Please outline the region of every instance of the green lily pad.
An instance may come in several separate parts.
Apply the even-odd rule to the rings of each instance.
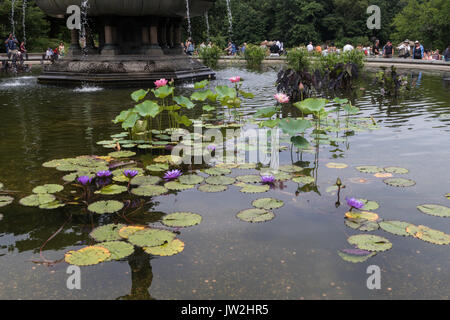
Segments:
[[[303,168],[295,165],[283,165],[278,168],[281,171],[288,173],[295,173],[300,172],[304,169]]]
[[[385,238],[374,235],[370,235],[362,234],[360,235],[356,235],[348,238],[348,242],[353,245],[360,249],[369,251],[374,252],[379,252],[386,251],[392,248],[392,243]]]
[[[95,192],[95,194],[110,195],[117,195],[127,191],[128,190],[127,187],[122,186],[118,185],[109,185],[104,187],[100,190]]]
[[[179,182],[183,184],[190,185],[196,185],[201,183],[205,180],[204,179],[202,176],[196,175],[184,175],[179,178]]]
[[[174,240],[176,235],[172,232],[166,230],[152,229],[147,229],[145,230],[139,231],[129,236],[128,241],[133,244],[140,247],[153,247],[160,246],[166,243],[168,243]]]
[[[242,211],[237,214],[237,217],[241,220],[247,222],[255,223],[266,222],[274,219],[276,215],[272,212],[262,209],[248,209]]]
[[[43,204],[42,203],[39,207],[40,209],[51,210],[60,208],[65,206],[65,204],[57,200],[47,203]]]
[[[187,212],[176,212],[165,216],[162,220],[162,224],[163,224],[170,227],[177,227],[179,228],[184,227],[188,227],[198,225],[202,221],[202,217],[198,214]]]
[[[272,198],[262,198],[254,201],[253,201],[252,205],[256,208],[268,210],[271,210],[280,208],[285,205],[283,201]]]
[[[236,180],[246,183],[260,183],[261,181],[261,176],[259,175],[242,175],[244,176],[240,176],[236,177]]]
[[[252,185],[246,184],[244,185],[243,185],[241,190],[239,192],[252,194],[259,193],[264,193],[270,190],[270,186],[268,185]]]
[[[97,246],[86,247],[81,249],[77,251],[70,251],[65,254],[65,261],[71,265],[82,266],[86,266],[95,265],[105,261],[111,256],[111,253],[105,248]]]
[[[408,169],[399,167],[391,166],[392,167],[388,167],[384,168],[384,171],[388,173],[397,174],[408,174],[409,172],[409,170]]]
[[[12,203],[14,199],[13,197],[7,196],[0,196],[0,207],[3,207],[8,205]]]
[[[114,158],[128,158],[132,157],[136,155],[136,153],[131,151],[119,151],[115,152],[112,152],[107,155]]]
[[[164,244],[160,246],[150,247],[145,247],[144,250],[147,253],[156,256],[162,256],[166,257],[175,255],[181,253],[184,249],[185,245],[182,241],[178,239],[175,239],[172,241]]]
[[[410,235],[406,230],[406,228],[411,224],[407,222],[397,221],[383,221],[379,223],[380,228],[385,231],[399,236],[410,236]]]
[[[420,225],[422,226],[418,226],[418,231],[414,236],[417,238],[430,243],[440,245],[446,245],[450,244],[450,235],[444,233],[444,232],[437,230],[432,229],[428,227],[424,226]]]
[[[227,191],[228,187],[224,185],[214,185],[206,184],[198,187],[198,190],[202,192],[211,193],[215,193]]]
[[[109,224],[107,225],[101,226],[93,230],[90,234],[90,236],[94,239],[99,242],[121,240],[121,238],[119,234],[119,230],[124,227],[126,226],[122,224]]]
[[[163,163],[161,164],[153,164],[146,167],[146,170],[154,172],[161,172],[169,170],[169,164],[167,163]]]
[[[379,204],[377,202],[365,199],[359,199],[357,200],[363,203],[364,203],[364,207],[360,209],[364,211],[373,211],[378,209],[379,208]]]
[[[376,252],[369,252],[361,254],[353,254],[348,252],[338,251],[338,255],[345,261],[353,263],[361,263],[365,262],[370,258],[376,255]]]
[[[212,185],[222,185],[224,186],[233,184],[236,181],[235,178],[223,176],[212,176],[206,179],[206,183]]]
[[[183,184],[179,182],[173,181],[171,181],[164,184],[165,188],[169,189],[167,190],[182,191],[192,189],[196,186],[194,185],[189,185]]]
[[[66,159],[57,159],[53,160],[43,163],[42,166],[48,168],[55,168],[63,164],[64,163],[66,163]]]
[[[389,186],[396,187],[411,187],[416,185],[416,182],[412,180],[408,179],[400,178],[389,178],[382,181]]]
[[[292,179],[292,181],[301,184],[310,184],[315,182],[315,178],[310,176],[300,176]]]
[[[417,207],[419,211],[426,214],[439,217],[450,217],[450,208],[445,206],[432,204],[425,204]]]
[[[54,196],[50,194],[35,194],[24,198],[19,201],[20,204],[24,206],[35,207],[37,207],[45,204],[50,203],[56,200],[55,196]]]
[[[445,196],[446,198],[450,200],[450,193],[447,193]]]
[[[218,176],[231,174],[232,171],[229,169],[225,168],[215,167],[216,168],[212,168],[203,170],[205,173],[211,176]]]
[[[327,163],[326,166],[327,168],[340,169],[344,169],[348,167],[348,165],[343,163],[337,163],[329,162],[331,163]]]
[[[168,192],[168,190],[166,187],[154,185],[144,185],[139,187],[132,190],[131,192],[136,195],[140,196],[151,197],[158,196],[164,194]]]
[[[120,229],[119,229],[118,233],[121,238],[127,239],[132,235],[139,231],[146,230],[147,228],[143,226],[125,226]]]
[[[122,241],[111,241],[107,242],[104,242],[96,246],[102,247],[106,249],[111,253],[110,257],[105,260],[105,262],[115,260],[120,260],[125,258],[133,254],[134,250],[134,246],[126,242]]]
[[[95,202],[88,206],[88,210],[91,212],[99,214],[108,214],[115,213],[121,210],[124,206],[125,205],[121,202],[113,200],[108,200],[110,201],[101,201]]]
[[[357,170],[363,173],[373,174],[385,172],[384,169],[377,166],[360,166],[355,168],[357,169]]]
[[[255,163],[250,163],[246,164],[241,164],[237,165],[237,168],[243,170],[248,170],[255,169],[257,168],[257,164]]]
[[[377,222],[371,221],[364,219],[345,219],[345,224],[352,229],[361,231],[366,232],[374,231],[379,229],[379,225]]]
[[[134,170],[138,172],[138,175],[134,178],[145,175],[144,174],[144,170],[140,168],[133,167],[127,168],[129,167],[125,168],[119,169],[112,171],[113,177],[114,175],[113,180],[117,182],[128,182],[129,180],[126,176],[125,178],[124,171],[127,170]]]
[[[142,186],[143,185],[154,185],[160,182],[161,180],[161,178],[154,176],[137,176],[131,180],[131,184],[134,185]]]

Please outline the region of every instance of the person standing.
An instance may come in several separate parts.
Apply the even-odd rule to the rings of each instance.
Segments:
[[[8,38],[5,42],[6,45],[8,49],[8,59],[11,59],[11,56],[13,56],[17,54],[18,52],[17,47],[18,43],[17,39],[12,35],[14,34],[10,34]]]
[[[346,44],[343,48],[343,52],[346,52],[354,50],[354,47],[350,44]]]
[[[380,53],[380,41],[378,40],[376,40],[372,48],[372,54],[376,56],[378,56]]]
[[[450,60],[450,46],[448,46],[444,53],[444,58],[446,62],[449,62]]]
[[[386,45],[384,46],[383,50],[384,52],[383,57],[386,58],[392,58],[394,53],[394,49],[392,44],[391,41],[388,41]]]
[[[60,42],[59,48],[58,49],[60,57],[64,57],[65,55],[65,46],[63,42]]]
[[[314,47],[312,43],[313,42],[309,42],[309,44],[307,46],[307,51],[311,53],[314,49]]]
[[[26,60],[28,60],[28,54],[26,49],[25,44],[24,42],[21,42],[20,47],[20,51],[22,55],[25,59]]]
[[[424,49],[422,45],[421,45],[419,41],[415,41],[415,45],[413,49],[413,55],[412,53],[413,59],[419,60],[422,60],[424,57]]]

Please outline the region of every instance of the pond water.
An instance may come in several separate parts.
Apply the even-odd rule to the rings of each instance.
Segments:
[[[39,85],[35,76],[12,78],[0,78],[0,180],[16,199],[13,203],[0,209],[0,299],[292,299],[348,299],[355,298],[448,299],[450,295],[450,247],[428,243],[412,237],[401,237],[379,230],[370,233],[388,238],[394,244],[391,250],[379,253],[363,263],[354,264],[343,260],[338,254],[339,250],[352,247],[347,243],[348,236],[365,233],[346,227],[344,218],[348,208],[343,199],[347,196],[375,200],[381,206],[376,211],[382,219],[404,221],[417,225],[424,225],[450,234],[450,219],[425,215],[417,210],[417,206],[426,203],[450,206],[450,200],[443,195],[450,193],[450,147],[450,96],[449,83],[443,80],[445,74],[409,73],[415,87],[401,99],[381,99],[378,87],[373,84],[373,73],[367,73],[350,99],[361,109],[357,117],[373,117],[380,128],[376,130],[362,130],[337,141],[332,145],[320,146],[318,154],[283,151],[280,156],[281,165],[296,163],[311,168],[317,185],[317,193],[290,180],[264,194],[243,194],[233,185],[225,192],[206,194],[195,189],[152,198],[139,218],[148,224],[157,222],[163,214],[179,211],[196,212],[204,217],[200,225],[180,230],[180,237],[186,244],[184,252],[172,257],[154,257],[138,251],[127,259],[82,268],[82,290],[69,290],[66,286],[68,265],[63,262],[48,266],[32,262],[41,260],[39,251],[44,242],[66,222],[69,209],[43,210],[21,206],[17,200],[31,193],[34,187],[48,183],[61,183],[62,173],[41,166],[46,161],[83,155],[107,155],[110,151],[95,143],[123,130],[111,122],[120,111],[131,106],[130,89],[105,89],[96,87],[60,88]],[[214,84],[226,84],[231,76],[239,75],[244,78],[244,89],[255,94],[256,98],[245,102],[244,113],[253,114],[256,108],[272,106],[274,102],[276,70],[254,73],[241,69],[219,70]],[[60,260],[68,250],[76,250],[92,242],[87,234],[93,229],[90,219],[76,218],[62,228],[61,232],[44,247],[42,254],[49,260]],[[283,201],[285,206],[274,211],[277,216],[272,221],[252,224],[236,219],[236,213],[251,208],[252,201],[263,197],[273,197]],[[358,171],[355,167],[365,165],[406,167],[410,173],[401,176],[415,181],[417,185],[407,188],[397,188],[386,185],[382,179]],[[366,283],[369,276],[366,271],[369,265],[380,266],[382,279],[380,290],[368,290]],[[325,191],[340,177],[346,187],[341,192],[341,206],[336,208],[337,194]],[[326,164],[331,162],[346,163],[346,169],[327,168]],[[231,175],[256,174],[256,170],[233,170]],[[193,92],[193,85],[185,85],[179,89],[186,96]],[[200,116],[203,112],[195,110],[188,115],[192,118]],[[92,222],[96,225],[104,222],[103,217]]]

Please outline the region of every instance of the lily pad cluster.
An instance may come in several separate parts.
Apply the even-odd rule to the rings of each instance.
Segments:
[[[54,194],[58,193],[64,190],[64,188],[62,185],[54,184],[46,184],[46,185],[35,187],[33,190],[33,194],[24,198],[22,198],[19,202],[21,205],[31,207],[38,207],[41,209],[55,209],[60,208],[65,206],[65,203],[59,200]]]
[[[271,221],[275,218],[275,214],[271,210],[278,209],[284,206],[284,202],[280,200],[272,198],[261,198],[256,200],[251,204],[255,207],[252,209],[248,209],[240,211],[237,215],[237,219],[238,218],[243,221],[253,223],[258,223]]]

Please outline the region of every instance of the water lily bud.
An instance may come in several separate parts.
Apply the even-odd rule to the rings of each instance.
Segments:
[[[302,82],[300,82],[299,87],[300,91],[303,91],[304,90],[304,86]]]
[[[337,178],[336,184],[339,188],[340,187],[342,186],[342,182],[340,178]]]

